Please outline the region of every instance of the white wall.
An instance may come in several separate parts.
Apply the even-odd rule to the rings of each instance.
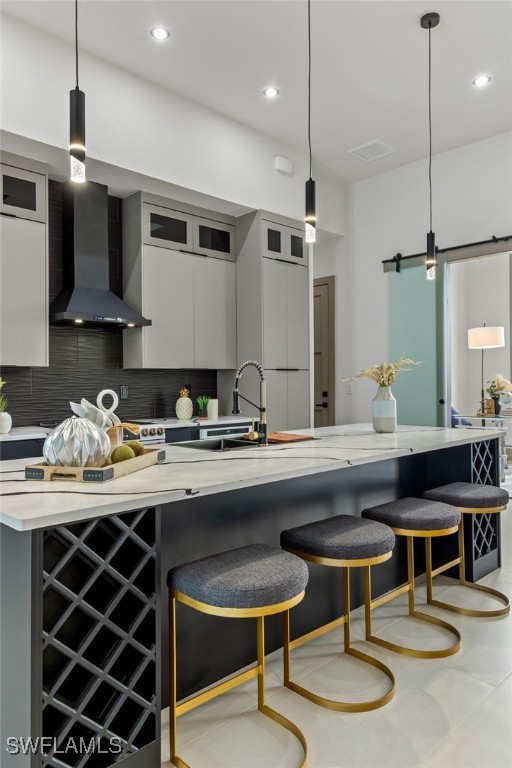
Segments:
[[[354,184],[348,196],[347,219],[347,235],[343,239],[344,273],[351,282],[347,305],[338,308],[341,313],[338,322],[350,329],[350,346],[347,375],[388,357],[388,305],[387,282],[380,262],[400,252],[405,255],[424,251],[428,224],[428,189],[427,160],[422,160]],[[503,134],[434,156],[433,169],[434,229],[438,246],[452,246],[512,233],[512,131]],[[350,416],[352,422],[369,421],[374,387],[370,382],[355,382],[353,395],[346,395],[344,386],[338,377],[338,400],[342,413]],[[487,283],[484,289],[492,295],[493,287]],[[412,322],[420,322],[422,318],[411,318]]]
[[[92,158],[252,208],[262,208],[295,218],[302,218],[304,205],[304,183],[307,172],[307,146],[298,150],[262,134],[90,55],[81,52],[80,85],[86,94],[87,114],[87,153]],[[52,146],[66,148],[69,140],[69,90],[74,87],[74,49],[62,41],[4,15],[2,19],[1,129]],[[320,228],[339,235],[344,232],[344,191],[342,186],[325,179],[317,178],[317,201]],[[272,165],[277,154],[291,158],[296,172],[291,178],[277,173]]]
[[[481,382],[481,352],[477,350],[469,350],[467,346],[467,328],[484,326],[503,326],[505,330],[505,347],[484,351],[484,383],[498,373],[510,378],[510,257],[507,253],[450,264],[451,339],[452,353],[452,403],[462,413],[470,414],[475,413],[480,398]]]

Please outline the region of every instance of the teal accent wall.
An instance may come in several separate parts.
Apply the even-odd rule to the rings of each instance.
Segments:
[[[437,426],[437,394],[436,331],[436,281],[427,281],[424,262],[415,266],[402,267],[401,273],[388,272],[389,288],[389,339],[390,361],[394,361],[403,356],[423,362],[419,368],[401,373],[392,387],[392,391],[397,401],[397,423],[424,426]]]

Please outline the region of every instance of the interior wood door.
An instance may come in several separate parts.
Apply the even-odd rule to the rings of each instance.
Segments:
[[[314,324],[314,427],[331,426],[335,424],[334,377],[334,277],[315,279],[313,292]]]

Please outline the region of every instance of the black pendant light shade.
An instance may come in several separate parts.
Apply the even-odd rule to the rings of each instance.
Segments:
[[[306,242],[315,242],[316,214],[316,205],[315,182],[311,177],[306,181],[305,188],[305,222]]]
[[[439,14],[435,12],[431,12],[422,16],[420,22],[421,28],[428,29],[429,34],[428,45],[428,109],[429,131],[429,168],[428,172],[429,182],[429,199],[430,229],[427,235],[426,263],[427,277],[428,280],[434,280],[437,263],[437,251],[435,243],[435,234],[432,230],[432,177],[431,173],[432,159],[432,131],[431,108],[431,29],[435,27],[439,24],[440,18]]]
[[[75,54],[76,76],[76,87],[70,91],[70,141],[69,145],[70,155],[70,180],[77,183],[82,183],[86,181],[85,166],[85,156],[86,152],[85,135],[85,93],[79,89],[78,80],[78,2],[75,0]]]
[[[311,17],[310,0],[308,0],[308,134],[309,156],[309,178],[306,182],[305,187],[305,239],[306,243],[314,243],[316,240],[316,215],[315,182],[312,178],[312,160],[311,137]]]

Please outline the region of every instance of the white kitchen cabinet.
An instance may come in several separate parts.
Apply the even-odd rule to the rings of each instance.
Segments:
[[[271,258],[308,266],[308,250],[305,243],[303,231],[297,228],[264,219],[262,221],[262,254],[264,257]]]
[[[263,364],[265,368],[309,369],[309,271],[304,267],[264,258],[262,263],[263,285]]]
[[[152,325],[141,328],[141,346],[142,368],[181,368],[194,367],[194,338],[193,305],[190,298],[193,294],[194,275],[193,264],[193,257],[175,250],[148,246],[144,246],[142,279],[143,291],[143,314],[152,319]]]
[[[48,366],[48,294],[47,277],[48,273],[46,225],[37,221],[2,215],[0,221],[0,364],[6,366]]]
[[[305,428],[310,425],[310,394],[309,380],[310,358],[310,271],[305,258],[299,262],[280,257],[291,253],[291,245],[286,245],[288,236],[297,233],[302,244],[303,234],[293,220],[259,211],[237,218],[237,364],[253,358],[262,363],[267,380],[268,422],[270,430]],[[245,375],[240,392],[249,391],[248,397],[257,403],[257,382],[247,381]],[[269,256],[269,246],[275,248],[273,255]],[[244,407],[244,416],[252,411]]]
[[[194,299],[193,303],[194,321],[194,368],[232,369],[236,367],[236,269],[234,263],[213,258],[203,258],[196,256],[190,256],[193,262],[194,282]]]
[[[125,334],[125,367],[160,368],[211,368],[218,369],[236,367],[236,288],[235,267],[233,263],[154,246],[144,246],[142,258],[142,312],[152,319],[152,325]]]
[[[0,183],[1,187],[0,208],[1,214],[46,223],[46,200],[47,178],[45,174],[16,165],[16,159],[11,155],[13,164],[2,163],[0,167]],[[22,158],[18,158],[19,164],[30,163]]]

